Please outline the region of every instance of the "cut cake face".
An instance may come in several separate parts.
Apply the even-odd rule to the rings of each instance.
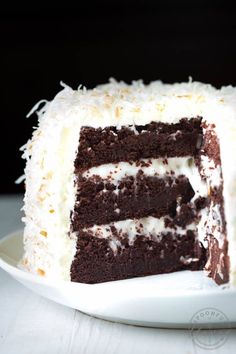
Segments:
[[[92,90],[79,89],[75,91],[66,86],[51,102],[47,102],[39,113],[39,125],[32,138],[25,146],[24,156],[27,160],[25,171],[26,178],[24,247],[26,251],[20,265],[29,271],[46,277],[88,283],[95,283],[184,270],[203,270],[218,283],[235,285],[236,223],[236,162],[236,89],[228,87],[218,90],[209,85],[196,82],[168,85],[158,81],[145,86],[142,82],[134,82],[130,85],[112,80],[109,84],[99,86]]]

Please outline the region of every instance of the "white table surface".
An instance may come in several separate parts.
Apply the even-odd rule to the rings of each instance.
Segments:
[[[113,323],[93,318],[77,311],[63,306],[41,297],[28,290],[14,280],[0,269],[0,354],[55,354],[79,354],[84,353],[88,354],[147,353],[157,353],[161,354],[170,353],[181,354],[204,353],[231,354],[236,353],[236,330],[232,329],[227,332],[227,338],[224,344],[217,349],[211,350],[199,347],[193,339],[190,330],[174,330],[145,328]],[[1,196],[0,201],[0,238],[9,233],[22,227],[20,210],[22,203],[22,196]],[[212,331],[201,331],[211,342],[218,334]]]

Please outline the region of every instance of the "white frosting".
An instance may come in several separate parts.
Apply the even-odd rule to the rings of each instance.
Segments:
[[[139,235],[144,235],[147,239],[151,239],[157,242],[161,241],[164,234],[171,233],[175,233],[179,235],[186,235],[186,231],[189,230],[196,231],[196,224],[192,223],[183,228],[176,226],[174,229],[169,227],[165,227],[165,217],[158,218],[150,216],[138,219],[128,219],[120,221],[114,222],[104,225],[95,225],[89,228],[84,228],[84,231],[88,232],[95,237],[109,239],[110,245],[115,252],[117,247],[121,247],[120,238],[127,238],[129,243],[131,246]],[[118,233],[118,237],[112,233],[112,227],[115,227]]]
[[[69,266],[73,258],[75,250],[75,240],[73,236],[68,237],[70,221],[70,214],[73,209],[75,198],[75,193],[73,177],[73,164],[78,146],[80,130],[82,126],[103,127],[114,125],[119,129],[122,125],[145,125],[152,121],[159,122],[173,123],[178,122],[180,118],[202,116],[206,122],[215,124],[220,143],[222,167],[224,182],[224,197],[230,260],[230,282],[236,286],[236,207],[236,152],[236,89],[230,86],[217,90],[211,86],[196,82],[168,85],[158,81],[146,86],[140,81],[130,85],[113,81],[108,84],[103,85],[91,90],[79,89],[74,91],[67,86],[56,96],[52,102],[48,102],[38,113],[39,119],[39,126],[25,147],[24,157],[28,159],[25,171],[26,181],[26,190],[24,211],[26,215],[24,220],[26,225],[24,234],[25,252],[23,263],[30,272],[37,272],[40,268],[40,273],[57,278],[70,279]]]
[[[23,220],[25,222],[24,239],[25,254],[21,265],[32,272],[38,274],[61,279],[70,280],[70,268],[76,249],[76,238],[72,235],[68,235],[70,228],[70,220],[69,213],[74,207],[74,200],[76,191],[74,181],[74,168],[75,148],[78,144],[78,137],[79,131],[69,126],[53,123],[44,116],[41,121],[40,129],[34,132],[32,140],[27,143],[27,149],[24,154],[27,161],[25,172],[26,176],[26,188],[24,209],[25,213]]]

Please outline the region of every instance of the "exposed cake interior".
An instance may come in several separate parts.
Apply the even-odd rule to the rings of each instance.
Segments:
[[[74,210],[71,216],[71,233],[77,237],[76,253],[71,268],[71,279],[78,282],[93,283],[147,275],[166,273],[186,269],[195,270],[206,269],[211,277],[219,284],[228,282],[229,268],[223,197],[222,193],[223,189],[219,142],[213,124],[207,124],[203,117],[193,117],[189,119],[185,118],[174,124],[152,122],[146,125],[121,126],[120,128],[109,126],[105,128],[82,127],[75,164],[76,201]]]

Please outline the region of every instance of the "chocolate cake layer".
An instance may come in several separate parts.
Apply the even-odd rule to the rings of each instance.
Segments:
[[[217,284],[223,284],[229,282],[229,263],[228,250],[227,233],[225,217],[224,211],[223,192],[223,184],[218,187],[210,190],[210,197],[212,208],[216,207],[216,211],[209,210],[209,218],[213,224],[212,228],[206,226],[206,239],[208,240],[207,261],[205,268],[208,272],[209,276],[214,279]],[[217,235],[218,239],[213,235]]]
[[[101,128],[83,127],[80,134],[79,148],[75,162],[75,166],[76,170],[81,170],[107,163],[111,163],[123,161],[133,161],[142,158],[176,157],[191,156],[196,156],[201,145],[202,138],[201,117],[188,119],[182,118],[179,123],[174,124],[160,123],[153,122],[149,124],[142,126],[121,127],[121,130],[114,127]]]
[[[85,232],[80,233],[77,244],[77,251],[71,267],[71,280],[76,282],[89,283],[96,283],[115,280],[165,273],[182,270],[197,270],[202,269],[206,261],[205,252],[204,248],[195,240],[195,234],[191,231],[187,231],[185,235],[174,235],[170,233],[163,235],[163,242],[156,242],[146,239],[145,236],[139,235],[134,242],[133,246],[129,246],[127,239],[122,240],[122,245],[115,255],[109,245],[109,240],[93,237]]]
[[[211,220],[212,227],[206,227],[206,239],[208,240],[207,261],[205,268],[208,272],[209,276],[214,279],[217,284],[223,284],[228,282],[229,278],[229,260],[228,253],[227,230],[224,208],[223,187],[223,176],[220,168],[220,172],[221,183],[217,186],[212,187],[211,183],[209,183],[209,212],[208,219]],[[207,156],[210,160],[214,162],[216,168],[221,166],[220,147],[219,141],[215,131],[215,126],[204,123],[202,125],[204,132],[201,149],[199,154]],[[198,168],[202,168],[201,163]],[[218,237],[218,240],[214,235]]]
[[[100,225],[115,221],[123,220],[131,218],[139,218],[147,216],[152,216],[159,217],[167,215],[174,217],[176,212],[177,203],[188,203],[195,194],[187,178],[183,176],[162,178],[146,176],[140,171],[136,177],[128,177],[120,181],[118,185],[117,192],[115,192],[116,186],[104,182],[97,177],[96,181],[89,179],[81,178],[78,182],[77,202],[75,206],[72,225],[74,232],[84,227],[92,226],[94,224]]]
[[[204,136],[203,135],[201,150],[201,154],[208,156],[209,159],[214,161],[216,167],[217,166],[221,166],[220,150],[220,146],[218,138],[215,131],[215,126],[211,124],[212,125],[207,125],[206,123],[202,123],[202,128],[205,129]]]
[[[209,246],[207,252],[207,262],[204,268],[208,271],[208,276],[214,279],[216,283],[220,285],[221,284],[227,283],[229,280],[229,266],[228,247],[228,243],[226,239],[223,243],[223,247],[222,245],[220,248],[218,240],[212,236],[208,237]]]

